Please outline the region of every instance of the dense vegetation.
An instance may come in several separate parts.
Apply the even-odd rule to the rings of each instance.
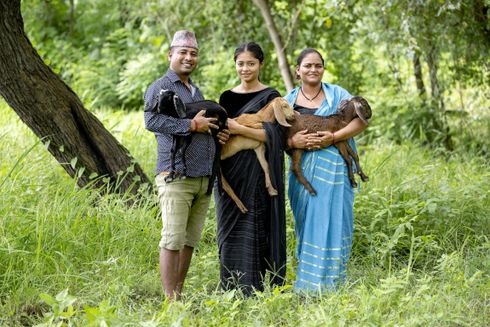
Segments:
[[[325,80],[342,86],[352,93],[365,95],[377,107],[377,119],[386,127],[376,133],[397,142],[409,138],[428,143],[444,143],[446,148],[473,147],[477,153],[489,154],[489,141],[475,130],[489,133],[488,106],[490,78],[490,45],[489,0],[389,1],[356,1],[296,0],[292,1],[269,1],[271,11],[284,43],[286,54],[292,68],[298,53],[306,46],[316,47],[325,54],[327,70]],[[261,79],[284,93],[285,89],[276,61],[277,56],[258,9],[249,0],[231,1],[221,0],[210,3],[206,1],[111,1],[89,0],[79,2],[34,0],[22,3],[26,31],[42,56],[81,97],[89,108],[111,107],[139,110],[142,104],[142,94],[150,82],[164,73],[167,66],[166,55],[173,32],[177,29],[188,28],[195,31],[201,46],[200,67],[193,76],[207,98],[216,99],[223,90],[236,84],[238,80],[234,72],[233,51],[241,42],[255,40],[263,46],[267,54],[266,63]],[[477,127],[473,125],[474,119],[486,117]]]
[[[160,224],[155,196],[149,193],[128,207],[127,198],[77,187],[45,149],[45,145],[28,130],[5,103],[0,101],[0,274],[0,325],[156,325],[292,325],[485,326],[490,318],[489,302],[490,248],[490,175],[489,171],[490,133],[490,76],[489,71],[490,29],[488,0],[388,1],[294,1],[268,1],[292,68],[296,54],[307,45],[319,48],[327,58],[325,80],[368,98],[375,112],[370,128],[358,139],[364,168],[372,180],[362,185],[355,202],[355,236],[347,283],[337,292],[315,298],[300,296],[291,289],[295,270],[293,220],[288,211],[288,281],[283,289],[269,289],[249,299],[219,289],[214,209],[210,208],[202,241],[190,269],[184,302],[168,303],[163,300],[158,274],[158,243]],[[68,83],[118,140],[128,148],[150,177],[154,169],[155,138],[144,130],[141,112],[142,94],[149,83],[165,72],[169,40],[176,29],[189,28],[196,31],[201,47],[201,62],[193,78],[208,99],[216,99],[223,90],[237,83],[231,53],[243,41],[256,40],[266,49],[268,61],[260,79],[286,93],[276,64],[277,57],[259,12],[250,1],[99,1],[56,1],[35,0],[22,2],[26,33],[45,61]]]
[[[435,326],[446,325],[483,326],[488,318],[490,223],[490,189],[488,163],[483,158],[455,155],[447,160],[409,142],[397,145],[388,141],[362,146],[364,166],[372,180],[363,185],[355,203],[355,240],[347,284],[338,292],[318,298],[305,298],[294,293],[291,288],[294,277],[294,238],[292,218],[288,213],[288,281],[284,290],[272,289],[247,300],[233,293],[224,293],[218,288],[219,273],[215,233],[214,207],[210,209],[201,243],[190,270],[184,302],[171,304],[164,302],[158,275],[158,243],[160,222],[154,196],[149,196],[128,208],[120,197],[109,195],[102,197],[91,189],[79,189],[38,141],[6,106],[0,108],[2,137],[0,143],[3,158],[11,158],[0,162],[0,309],[1,324],[15,325],[66,321],[79,326],[100,325],[103,321],[117,325],[145,322],[144,326],[175,324],[184,326],[233,325],[375,325]],[[150,174],[153,169],[155,156],[153,135],[144,131],[140,113],[99,111],[98,115],[130,150]]]

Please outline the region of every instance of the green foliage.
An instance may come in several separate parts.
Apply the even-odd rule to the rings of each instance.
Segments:
[[[296,1],[269,1],[275,24],[284,43],[290,66],[294,70],[296,57],[304,47],[316,47],[322,52],[326,60],[325,81],[343,86],[353,94],[365,95],[376,104],[374,120],[379,120],[377,134],[382,134],[397,142],[412,138],[436,148],[442,143],[449,149],[451,141],[458,147],[466,149],[470,143],[473,151],[488,155],[488,119],[490,74],[489,57],[489,4],[487,0],[413,1],[402,0],[392,1]],[[233,51],[240,43],[253,40],[262,45],[266,55],[266,62],[260,80],[286,93],[277,66],[277,56],[259,11],[251,1],[178,1],[174,0],[161,2],[93,0],[78,2],[36,0],[22,8],[29,37],[44,59],[81,97],[88,107],[94,109],[104,107],[138,109],[142,107],[144,89],[166,71],[168,46],[175,30],[187,28],[195,31],[201,46],[199,67],[192,76],[208,98],[217,100],[222,91],[239,83],[232,61]],[[417,89],[414,82],[413,58],[416,54],[420,60],[422,89]],[[466,127],[463,137],[457,132],[462,126]],[[483,128],[484,133],[472,133],[475,128]],[[484,118],[479,122],[476,116]],[[423,89],[424,95],[417,94]]]
[[[179,304],[164,301],[158,276],[158,243],[160,220],[155,197],[148,195],[128,209],[125,199],[78,188],[38,141],[4,104],[0,104],[0,149],[3,159],[0,166],[0,325],[66,325],[87,326],[137,324],[145,326],[174,325],[301,325],[305,326],[350,325],[431,326],[452,325],[485,326],[488,320],[490,211],[488,161],[490,150],[489,0],[409,1],[294,0],[269,2],[274,20],[284,42],[291,70],[300,51],[307,46],[320,49],[326,60],[325,81],[339,85],[370,100],[374,114],[368,130],[358,138],[364,168],[372,180],[362,186],[355,203],[355,239],[347,283],[337,292],[315,298],[299,296],[292,289],[295,273],[294,224],[289,208],[287,217],[288,263],[286,287],[279,289],[268,289],[252,298],[220,290],[213,204],[210,209],[202,238],[186,282],[186,299]],[[243,42],[255,40],[263,47],[267,59],[260,80],[286,93],[277,66],[277,57],[261,15],[251,1],[75,1],[37,1],[21,2],[27,35],[46,62],[65,80],[151,176],[155,159],[155,138],[144,130],[141,114],[118,109],[141,110],[145,87],[166,71],[168,46],[175,30],[186,28],[196,31],[200,47],[200,64],[192,77],[208,98],[217,100],[222,91],[238,84],[233,61],[233,50]],[[448,134],[438,123],[446,120],[456,148],[450,157],[441,144]],[[425,95],[415,86],[414,55],[419,54]],[[433,83],[438,82],[441,91],[436,102]]]
[[[183,303],[168,303],[163,299],[158,276],[157,246],[160,222],[155,196],[147,196],[128,209],[125,199],[76,187],[45,149],[4,104],[0,104],[0,148],[3,159],[0,166],[0,325],[64,325],[89,326],[130,324],[148,326],[171,325],[380,325],[427,326],[458,325],[485,326],[488,320],[490,207],[488,161],[490,151],[489,80],[489,0],[407,1],[296,0],[268,2],[277,27],[285,44],[291,70],[300,51],[307,46],[320,49],[326,60],[325,81],[341,85],[352,93],[366,96],[375,111],[369,129],[358,139],[364,167],[371,179],[356,197],[354,245],[347,283],[339,291],[316,298],[303,297],[291,291],[295,275],[293,216],[288,208],[288,263],[286,287],[266,290],[249,299],[219,289],[214,207],[210,208],[201,243],[186,281],[186,297]],[[243,42],[255,40],[263,47],[267,59],[260,80],[285,92],[277,66],[277,57],[261,15],[251,1],[85,1],[35,0],[21,3],[27,34],[45,61],[67,82],[121,143],[127,146],[148,174],[152,175],[155,157],[155,139],[143,128],[141,115],[111,108],[141,109],[145,87],[166,71],[168,46],[175,30],[186,28],[195,30],[201,47],[199,69],[191,76],[208,98],[217,100],[222,91],[238,83],[232,58],[234,49]],[[450,156],[441,146],[447,132],[441,129],[440,120],[446,121],[457,149]],[[420,58],[424,96],[416,86],[413,60],[416,53]],[[436,81],[441,93],[435,94]]]
[[[293,220],[289,208],[287,232],[288,252],[287,282],[283,288],[267,289],[251,298],[244,298],[235,292],[222,292],[219,287],[219,268],[215,232],[214,204],[210,208],[200,245],[195,254],[185,286],[184,302],[170,303],[163,298],[158,272],[158,242],[161,224],[156,196],[149,195],[128,208],[121,197],[100,194],[88,189],[79,189],[31,132],[16,117],[12,110],[0,104],[1,157],[13,159],[0,161],[0,325],[80,326],[123,325],[159,326],[174,325],[194,326],[279,325],[303,326],[358,325],[439,326],[444,325],[485,326],[489,314],[487,300],[489,289],[490,209],[488,161],[483,157],[456,155],[447,161],[424,148],[405,142],[396,145],[376,137],[360,147],[364,169],[371,178],[356,195],[354,244],[347,282],[336,292],[316,297],[306,297],[295,293],[292,288],[295,273]],[[96,111],[105,126],[128,148],[149,175],[154,171],[155,141],[151,133],[144,131],[141,113]]]
[[[62,326],[65,321],[70,321],[76,314],[73,305],[76,300],[76,298],[68,294],[68,289],[65,289],[56,295],[56,297],[52,297],[51,295],[45,293],[41,293],[39,296],[50,308],[49,312],[46,313],[46,322],[41,324],[36,325],[37,327],[58,326]]]
[[[293,71],[298,53],[305,47],[317,47],[326,59],[325,81],[343,86],[351,93],[366,96],[375,110],[369,138],[386,137],[398,143],[412,139],[434,148],[447,147],[488,156],[490,73],[489,60],[489,0],[411,1],[363,1],[296,0],[292,1],[268,1],[270,9]],[[195,31],[200,45],[200,63],[192,77],[207,98],[217,100],[221,92],[239,83],[233,64],[233,50],[243,42],[256,41],[263,47],[266,57],[260,80],[286,94],[277,63],[277,55],[258,8],[250,1],[147,1],[36,1],[22,4],[25,27],[29,37],[43,58],[74,90],[90,109],[119,108],[142,110],[144,92],[148,84],[166,72],[168,47],[175,30],[187,28]],[[415,74],[413,61],[416,56],[420,61],[420,77]],[[415,81],[423,83],[417,87]]]

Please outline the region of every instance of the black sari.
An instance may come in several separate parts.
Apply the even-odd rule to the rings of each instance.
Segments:
[[[270,280],[272,285],[282,285],[284,281],[286,266],[285,207],[284,188],[284,160],[283,155],[285,135],[285,130],[278,124],[263,123],[267,135],[266,150],[266,157],[269,163],[272,184],[278,191],[278,195],[273,197],[269,196],[265,184],[264,174],[254,151],[250,150],[241,151],[221,163],[222,172],[231,186],[249,211],[244,215],[226,193],[221,196],[214,190],[217,216],[217,233],[220,261],[220,273],[222,286],[226,289],[241,289],[245,295],[250,295],[254,289],[263,290],[266,271],[270,271]],[[268,88],[258,92],[243,94],[226,91],[220,96],[220,104],[228,111],[228,115],[232,118],[244,113],[255,113],[273,99],[281,95],[274,89]]]

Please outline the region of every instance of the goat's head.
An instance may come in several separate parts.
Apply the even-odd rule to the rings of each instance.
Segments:
[[[338,108],[338,113],[342,115],[349,121],[356,117],[356,116],[360,118],[363,122],[367,124],[372,115],[372,111],[366,99],[359,96],[355,96],[350,99],[341,101]]]
[[[162,89],[159,93],[159,96],[157,108],[157,112],[165,114],[172,116],[176,118],[184,118],[186,115],[186,111],[184,103],[182,101],[174,91]]]
[[[295,118],[295,114],[293,109],[292,108],[284,98],[280,97],[276,97],[268,104],[272,106],[274,113],[274,115],[278,123],[283,126],[287,127],[291,127],[291,125],[287,122],[289,121],[293,121]]]

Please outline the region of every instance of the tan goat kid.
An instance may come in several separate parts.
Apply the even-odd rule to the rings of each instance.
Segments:
[[[293,110],[285,99],[281,97],[277,97],[256,113],[252,114],[243,114],[234,119],[240,124],[252,128],[259,129],[263,129],[262,122],[268,122],[273,123],[277,121],[280,125],[287,127],[292,126],[287,122],[294,119],[295,115]],[[271,183],[269,168],[265,155],[266,146],[263,142],[240,135],[231,135],[229,139],[221,150],[221,160],[228,158],[240,151],[244,150],[253,149],[256,154],[265,176],[265,181],[266,187],[270,196],[276,196],[278,193]],[[222,178],[223,188],[244,214],[248,211],[226,180],[224,175]]]

